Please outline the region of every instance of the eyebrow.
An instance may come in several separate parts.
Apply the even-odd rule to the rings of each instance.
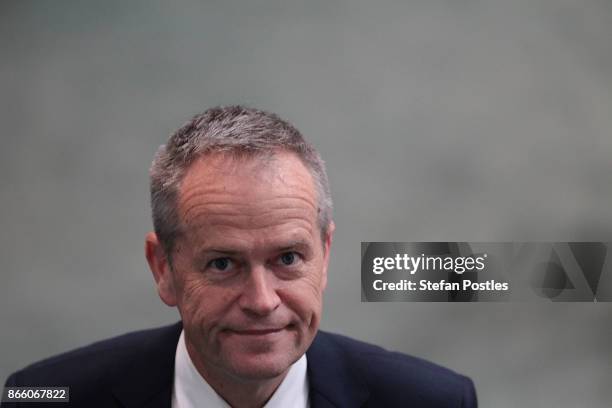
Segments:
[[[205,254],[214,253],[222,254],[227,255],[238,255],[245,251],[241,249],[233,249],[231,246],[229,247],[214,246],[208,247],[205,246],[197,251],[199,257]],[[309,249],[311,245],[309,244],[307,240],[301,239],[296,239],[290,241],[286,244],[277,245],[272,247],[272,251],[278,252],[282,252],[294,249],[300,249],[304,250]]]
[[[200,254],[208,253],[212,253],[211,252],[230,255],[234,255],[238,254],[243,251],[227,249],[225,249],[210,247],[212,248],[203,248],[197,252]]]
[[[292,241],[287,245],[284,245],[277,248],[275,250],[281,252],[293,249],[306,249],[310,248],[310,244],[307,241],[300,239]]]

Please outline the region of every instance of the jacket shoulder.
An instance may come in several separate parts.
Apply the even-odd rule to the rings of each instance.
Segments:
[[[340,335],[320,331],[321,341],[334,348],[336,353],[342,356],[370,390],[371,394],[370,404],[374,405],[383,403],[387,406],[399,406],[403,403],[418,404],[415,406],[438,407],[476,407],[476,397],[474,385],[471,379],[439,365],[420,358],[397,352],[389,351],[381,347]]]
[[[101,341],[36,362],[12,374],[6,381],[6,386],[70,386],[70,400],[81,400],[79,396],[98,396],[109,390],[133,368],[148,356],[154,356],[157,361],[161,363],[159,358],[167,364],[173,364],[176,341],[180,333],[181,325],[175,325],[133,332]]]

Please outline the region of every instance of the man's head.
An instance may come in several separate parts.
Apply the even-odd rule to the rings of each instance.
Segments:
[[[315,183],[318,205],[318,220],[323,237],[332,220],[332,203],[328,180],[324,163],[316,150],[305,140],[297,129],[276,115],[265,111],[238,106],[212,108],[194,117],[175,132],[170,138],[167,144],[160,147],[150,169],[152,214],[155,231],[165,250],[170,256],[176,237],[182,233],[177,204],[180,184],[182,179],[192,163],[197,159],[209,153],[218,153],[225,152],[238,157],[259,159],[264,161],[280,151],[294,152],[307,168]]]
[[[160,149],[151,169],[151,194],[155,232],[147,236],[146,255],[155,277],[160,297],[169,306],[178,306],[185,330],[188,350],[198,369],[204,376],[225,375],[244,380],[270,378],[281,374],[304,353],[314,338],[321,318],[322,296],[326,284],[330,245],[334,227],[331,218],[331,202],[325,168],[319,156],[294,127],[273,114],[241,107],[212,108],[197,116],[171,136],[168,144]]]

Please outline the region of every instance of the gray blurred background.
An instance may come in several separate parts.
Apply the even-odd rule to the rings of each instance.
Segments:
[[[323,328],[426,358],[473,377],[482,407],[610,407],[612,396],[612,304],[472,304],[360,303],[360,241],[415,241],[610,240],[612,230],[612,4],[609,0],[427,1],[148,1],[5,1],[0,2],[0,120],[2,125],[0,226],[0,378],[11,372],[44,357],[124,332],[174,322],[179,315],[159,301],[143,255],[143,236],[150,228],[147,169],[158,145],[190,116],[214,105],[241,103],[276,112],[293,123],[320,149],[329,166],[337,225]]]

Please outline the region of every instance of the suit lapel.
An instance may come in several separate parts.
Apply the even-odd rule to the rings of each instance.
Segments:
[[[166,328],[154,337],[149,339],[141,345],[140,350],[135,350],[134,355],[136,356],[129,366],[120,382],[113,387],[113,394],[122,407],[129,408],[143,407],[152,408],[170,408],[172,388],[174,373],[174,364],[176,348],[182,327],[180,322]]]
[[[311,408],[352,407],[362,407],[369,395],[367,384],[344,350],[337,344],[329,334],[319,331],[307,353],[308,375],[310,390],[310,400]]]

